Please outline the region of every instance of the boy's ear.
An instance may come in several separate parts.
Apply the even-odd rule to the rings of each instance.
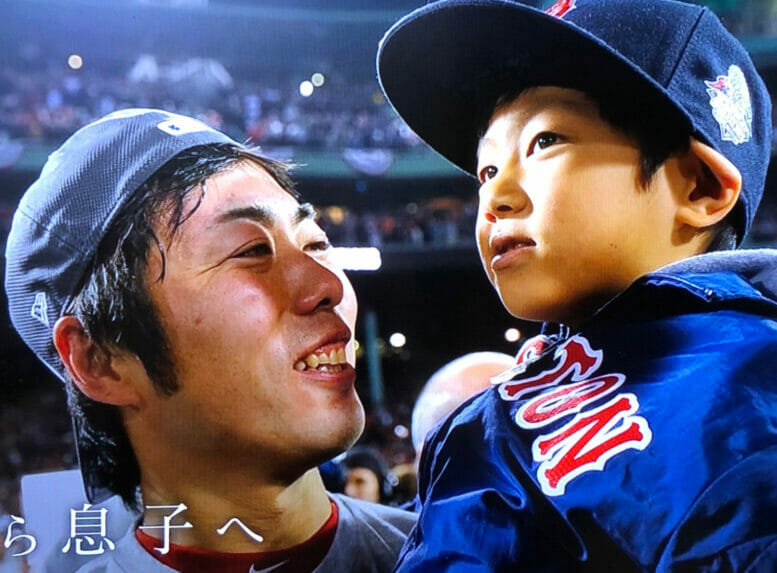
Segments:
[[[132,380],[132,372],[137,368],[134,357],[120,351],[110,353],[101,348],[89,337],[80,321],[75,316],[63,316],[56,322],[53,331],[53,341],[60,357],[76,386],[88,397],[98,402],[120,406],[138,406],[140,397]]]
[[[692,137],[687,157],[687,164],[692,175],[692,182],[685,196],[681,197],[677,215],[679,221],[695,228],[700,229],[714,225],[726,217],[738,200],[742,185],[742,176],[737,167],[723,155],[708,145]]]

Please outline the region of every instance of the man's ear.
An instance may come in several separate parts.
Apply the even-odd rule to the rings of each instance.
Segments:
[[[101,348],[89,337],[80,321],[75,316],[63,316],[56,322],[53,331],[53,341],[61,359],[77,387],[88,397],[98,402],[120,406],[138,406],[140,397],[132,380],[133,374],[137,369],[137,359],[122,352],[110,353]]]
[[[740,171],[723,155],[708,145],[692,137],[686,160],[686,165],[693,175],[693,182],[680,201],[677,213],[677,220],[697,229],[709,227],[724,219],[733,208],[738,200],[742,185],[742,177]]]

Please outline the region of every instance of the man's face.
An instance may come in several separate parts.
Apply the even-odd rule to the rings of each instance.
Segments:
[[[148,272],[151,299],[171,344],[171,353],[180,389],[171,398],[149,394],[145,424],[153,424],[152,433],[174,447],[240,459],[254,459],[268,470],[307,469],[347,448],[362,433],[364,410],[355,392],[353,338],[357,307],[354,291],[342,271],[331,265],[326,235],[312,219],[312,208],[302,206],[259,166],[242,164],[207,180],[203,201],[166,245],[166,264],[163,280],[154,282],[162,266],[158,256],[152,248]]]
[[[672,260],[675,197],[683,178],[666,162],[645,189],[639,185],[639,150],[628,138],[600,118],[596,104],[579,91],[552,87],[542,87],[526,90],[518,98],[496,110],[481,141],[478,156],[478,175],[481,182],[477,228],[478,249],[487,275],[496,288],[504,305],[513,315],[531,320],[579,322],[640,276]]]
[[[347,472],[346,480],[344,492],[347,496],[364,500],[376,503],[380,503],[380,487],[378,477],[372,470],[362,467],[352,467]]]

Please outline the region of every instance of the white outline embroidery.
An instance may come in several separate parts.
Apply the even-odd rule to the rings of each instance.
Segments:
[[[31,316],[49,328],[50,325],[47,313],[48,309],[48,305],[47,298],[44,292],[36,292],[34,302],[31,308]]]
[[[750,95],[744,73],[737,65],[731,65],[728,69],[728,75],[720,75],[713,81],[704,81],[707,93],[709,95],[712,114],[720,127],[721,137],[724,141],[729,141],[737,145],[749,141],[752,136],[752,111]]]
[[[581,335],[575,335],[556,349],[554,355],[556,366],[528,379],[504,382],[499,387],[500,397],[506,401],[517,401],[529,394],[537,393],[520,406],[514,416],[514,422],[525,430],[537,430],[572,415],[572,420],[550,433],[538,435],[532,443],[532,458],[538,464],[537,479],[544,493],[550,497],[564,494],[567,484],[586,472],[603,470],[607,461],[616,455],[629,449],[644,450],[652,440],[652,432],[646,419],[635,415],[641,405],[633,393],[619,393],[602,406],[583,411],[585,407],[617,391],[627,381],[623,373],[609,373],[595,376],[603,361],[603,352],[592,348],[589,341]]]

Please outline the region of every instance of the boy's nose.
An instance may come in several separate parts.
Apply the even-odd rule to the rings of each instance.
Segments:
[[[499,174],[481,189],[481,201],[484,205],[483,213],[487,221],[494,223],[498,219],[516,215],[525,209],[528,203],[528,198],[517,177],[509,171]]]

